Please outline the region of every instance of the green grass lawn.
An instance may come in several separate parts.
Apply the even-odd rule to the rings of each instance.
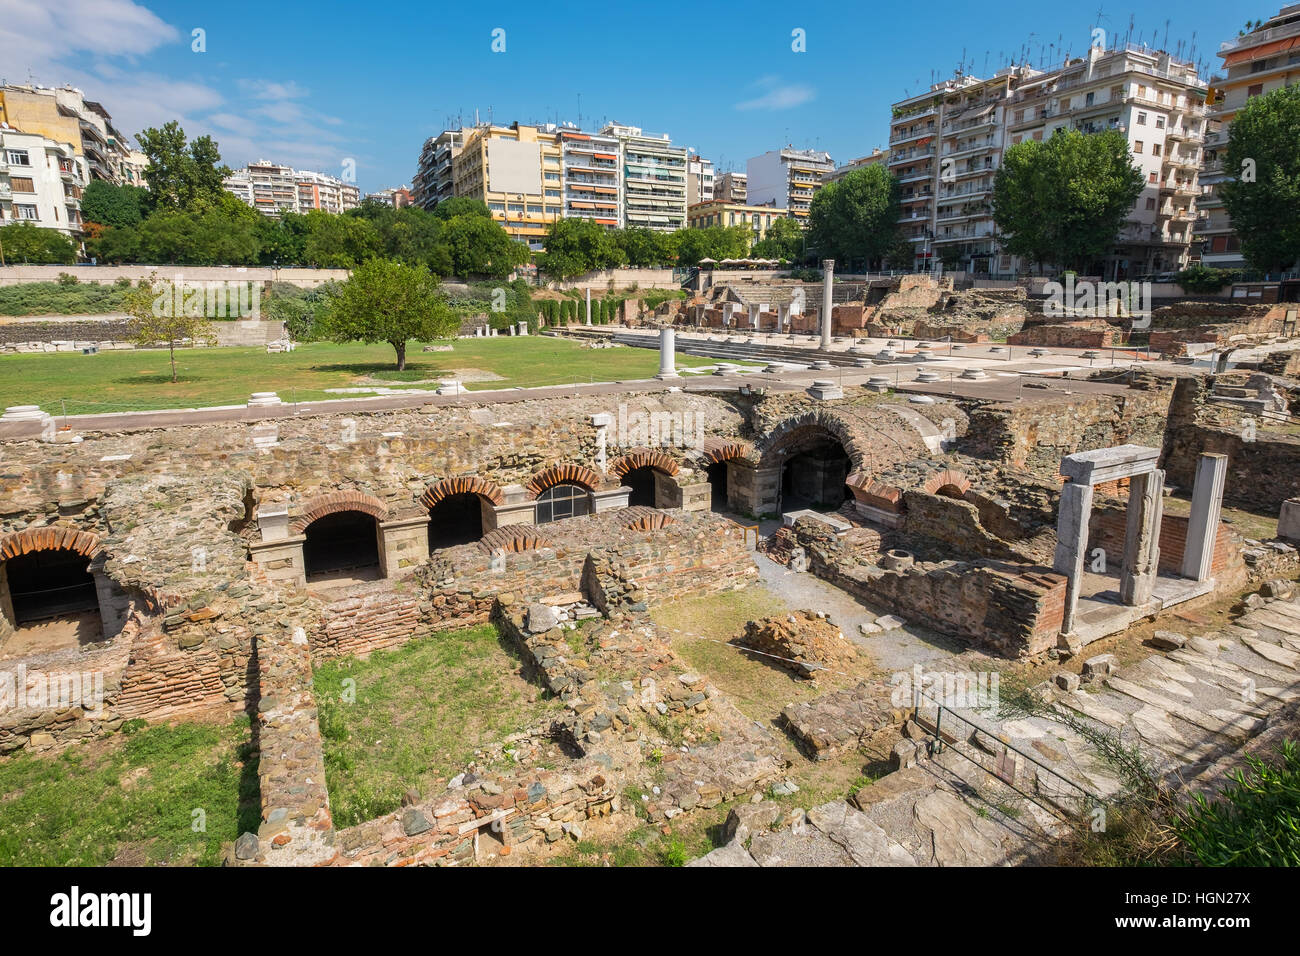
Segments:
[[[544,722],[562,706],[520,676],[520,663],[491,625],[427,635],[391,651],[377,651],[366,661],[350,658],[325,663],[315,670],[314,684],[325,754],[327,782],[335,826],[346,827],[398,809],[404,790],[415,785],[425,795],[439,792],[451,777],[465,769],[477,750],[501,742],[504,737]],[[346,702],[344,679],[355,680],[355,701]]]
[[[408,368],[398,374],[393,349],[386,345],[308,343],[287,354],[269,354],[258,348],[185,349],[177,352],[178,383],[172,384],[167,350],[103,352],[89,357],[79,353],[43,353],[0,356],[0,407],[34,403],[53,414],[74,414],[241,404],[255,391],[276,391],[284,402],[348,397],[324,389],[370,385],[431,388],[437,385],[416,386],[413,382],[448,376],[455,369],[476,369],[495,374],[501,379],[465,384],[470,390],[643,379],[652,378],[659,368],[656,350],[630,347],[592,350],[571,341],[541,336],[524,337],[452,341],[454,352],[422,352],[419,343],[408,346]],[[677,355],[680,368],[711,364],[711,358]]]
[[[221,725],[189,723],[143,728],[128,723],[121,734],[69,748],[58,755],[22,754],[0,759],[0,866],[33,865],[101,866],[108,864],[218,864],[221,843],[232,841],[243,831],[256,829],[260,819],[256,762],[250,752],[248,722]]]

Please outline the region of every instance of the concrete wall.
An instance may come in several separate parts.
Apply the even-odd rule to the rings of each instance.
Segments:
[[[156,265],[8,265],[0,268],[0,286],[37,282],[55,282],[62,272],[75,276],[79,281],[111,284],[123,276],[134,282],[156,274],[159,280],[171,280],[178,276],[191,281],[278,281],[309,288],[331,281],[344,281],[350,274],[350,270],[334,269],[247,267],[220,267]]]
[[[625,288],[634,285],[643,289],[679,289],[679,282],[675,280],[671,269],[651,269],[625,268],[592,272],[572,279],[547,282],[545,287],[560,290],[592,288],[593,292],[615,288]]]

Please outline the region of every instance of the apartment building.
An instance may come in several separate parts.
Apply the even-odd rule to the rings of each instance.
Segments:
[[[744,226],[749,228],[753,243],[764,238],[772,223],[789,215],[788,209],[772,206],[754,206],[717,199],[691,205],[688,209],[688,228],[698,229],[719,226]]]
[[[1207,113],[1205,80],[1200,79],[1193,64],[1175,59],[1166,52],[1130,45],[1112,50],[1094,49],[1056,70],[1026,78],[1011,98],[1006,133],[1010,144],[1049,137],[1059,128],[1091,132],[1115,128],[1125,133],[1134,163],[1140,168],[1145,184],[1112,249],[1095,267],[1109,280],[1134,279],[1142,275],[1178,270],[1190,262],[1193,225],[1200,188],[1198,182]]]
[[[385,188],[374,193],[366,194],[362,201],[374,199],[397,208],[401,208],[413,205],[413,198],[411,190],[407,186]]]
[[[687,203],[688,207],[713,200],[715,196],[714,188],[715,184],[714,166],[711,161],[692,154],[688,159],[687,166]]]
[[[284,212],[305,213],[314,209],[335,213],[341,213],[360,204],[360,193],[357,185],[317,172],[296,170],[292,167],[259,159],[242,169],[236,170],[223,180],[224,187],[247,204],[265,215],[277,218]]]
[[[26,85],[0,85],[0,123],[15,129],[43,136],[57,143],[72,144],[90,178],[114,183],[143,185],[143,169],[147,161],[113,125],[110,114],[100,103],[86,99],[82,91],[73,87],[50,88]]]
[[[1236,172],[1224,168],[1230,125],[1235,115],[1251,98],[1300,82],[1300,3],[1286,7],[1259,27],[1221,44],[1217,55],[1223,60],[1222,73],[1211,81],[1214,93],[1210,106],[1200,178],[1201,192],[1197,200],[1198,217],[1194,226],[1202,264],[1218,268],[1244,268],[1246,264],[1236,235],[1219,193],[1219,187]]]
[[[687,206],[687,173],[688,153],[686,148],[673,146],[668,135],[655,136],[644,133],[641,128],[612,123],[602,129],[600,134],[617,138],[622,169],[622,218],[624,227],[642,227],[668,232],[686,227]]]
[[[562,158],[560,178],[563,190],[563,206],[559,215],[565,218],[586,219],[611,228],[622,225],[622,177],[620,173],[620,143],[613,135],[587,133],[567,125],[558,130]]]
[[[852,160],[844,165],[838,166],[823,176],[823,185],[840,180],[847,174],[856,170],[872,166],[887,166],[890,154],[888,149],[874,149],[871,154]]]
[[[541,248],[549,224],[564,214],[564,183],[563,148],[559,131],[554,125],[534,126],[516,123],[509,126],[484,124],[467,131],[463,146],[452,160],[453,195],[477,198],[487,205],[493,217],[512,238],[529,244],[532,249]]]
[[[1094,266],[1112,280],[1182,268],[1190,260],[1191,235],[1204,124],[1206,87],[1191,64],[1143,47],[1130,46],[1112,50],[1092,48],[1083,56],[1046,71],[1010,66],[987,80],[965,75],[936,84],[924,93],[893,105],[888,168],[898,177],[902,192],[901,229],[915,249],[914,268],[929,269],[941,261],[945,267],[983,274],[1008,274],[1034,267],[1005,254],[998,243],[992,215],[992,185],[1006,148],[1029,139],[1043,140],[1060,128],[1091,132],[1118,128],[1128,137],[1131,154],[1146,183],[1112,250]]]
[[[747,177],[745,173],[735,172],[726,172],[715,180],[714,193],[713,199],[742,204],[747,203]]]
[[[746,167],[748,204],[788,208],[791,216],[806,223],[813,197],[823,184],[823,177],[835,169],[829,153],[812,150],[801,150],[788,146],[747,160]]]
[[[437,203],[454,195],[453,161],[463,148],[465,137],[471,130],[462,128],[452,130],[445,130],[435,137],[430,137],[424,144],[417,165],[417,171],[412,181],[412,194],[415,204],[430,211]]]
[[[0,225],[21,222],[59,231],[79,242],[82,234],[80,203],[82,190],[88,181],[87,161],[74,144],[58,142],[41,134],[21,131],[0,123]]]

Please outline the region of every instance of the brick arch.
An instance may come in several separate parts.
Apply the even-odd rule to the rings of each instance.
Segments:
[[[325,516],[344,511],[357,511],[370,515],[378,521],[386,520],[388,516],[388,508],[382,500],[372,495],[356,491],[334,491],[315,497],[304,504],[298,516],[291,520],[290,529],[294,535],[302,534],[311,523]]]
[[[594,470],[581,465],[562,463],[547,468],[531,477],[525,486],[528,500],[534,500],[546,490],[560,484],[573,483],[592,491],[600,488],[601,478]]]
[[[958,491],[956,495],[948,495],[952,497],[959,497],[967,492],[971,486],[971,482],[962,471],[951,469],[944,469],[933,474],[923,485],[923,490],[931,494],[940,494],[942,489],[954,488]]]
[[[707,465],[736,460],[754,461],[753,448],[747,442],[733,441],[726,441],[711,439],[706,441],[704,446],[699,455],[699,459],[702,464]]]
[[[504,504],[504,493],[496,483],[478,476],[463,476],[444,479],[429,485],[419,500],[421,505],[430,510],[440,502],[451,496],[459,494],[473,494],[496,505]]]
[[[549,546],[550,542],[538,526],[521,524],[502,527],[486,533],[478,542],[479,548],[489,554],[499,549],[511,552],[521,552],[535,550]]]
[[[675,523],[673,516],[663,511],[643,506],[635,506],[620,510],[618,516],[625,530],[640,531],[649,531],[659,529]]]
[[[89,558],[96,557],[102,546],[100,537],[94,533],[61,526],[48,526],[39,528],[31,528],[0,536],[0,561],[39,551],[60,550],[69,550]]]
[[[849,458],[854,469],[863,467],[863,457],[856,438],[849,424],[837,416],[821,410],[814,410],[783,420],[773,427],[759,443],[760,458],[759,467],[770,468],[780,466],[788,456],[806,444],[828,439],[838,442]]]
[[[663,452],[646,449],[634,449],[611,463],[608,470],[620,479],[633,470],[644,467],[650,467],[670,476],[676,476],[679,471],[679,465],[673,457]]]
[[[902,510],[903,488],[893,485],[889,485],[879,482],[862,472],[855,472],[845,480],[856,501],[869,506],[896,514]]]

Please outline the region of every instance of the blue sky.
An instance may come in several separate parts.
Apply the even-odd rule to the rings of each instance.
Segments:
[[[824,149],[840,163],[885,144],[890,103],[951,75],[965,56],[968,71],[990,74],[1027,47],[1034,65],[1086,49],[1094,24],[1122,37],[1133,20],[1133,39],[1185,50],[1195,41],[1195,58],[1218,66],[1217,48],[1247,21],[1272,16],[1282,3],[1134,2],[1124,6],[1098,0],[1058,7],[1024,0],[988,5],[957,3],[804,6],[784,3],[712,4],[374,3],[118,0],[0,0],[0,80],[73,85],[106,105],[125,134],[177,118],[189,134],[211,133],[232,167],[260,157],[338,175],[351,158],[363,192],[410,182],[422,141],[456,117],[513,121],[618,121],[669,135],[725,168],[743,169],[746,158],[785,144]],[[795,29],[805,30],[806,53],[792,50]],[[505,52],[492,52],[493,30],[504,30]],[[194,52],[193,30],[202,30],[206,51]]]

